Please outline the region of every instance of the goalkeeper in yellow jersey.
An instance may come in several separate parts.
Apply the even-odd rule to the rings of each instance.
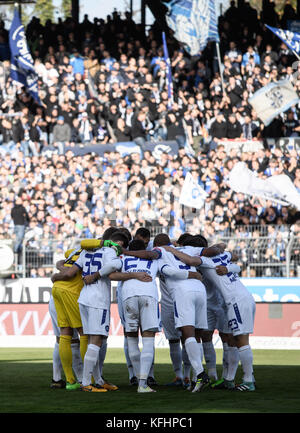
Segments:
[[[81,275],[79,274],[67,282],[59,280],[54,282],[52,289],[52,294],[57,314],[57,322],[60,329],[59,348],[59,353],[66,380],[66,389],[70,390],[77,389],[80,387],[75,378],[72,367],[72,357],[71,342],[73,335],[73,329],[77,329],[80,336],[80,350],[81,358],[83,358],[87,348],[87,337],[83,335],[82,325],[78,303],[77,301],[83,286],[83,281]],[[62,273],[64,268],[70,267],[76,261],[83,250],[81,249],[76,250],[68,250],[65,254],[66,260],[57,263],[57,267]]]
[[[73,330],[76,328],[80,336],[80,353],[83,361],[89,339],[83,333],[81,319],[79,309],[78,300],[83,284],[81,273],[79,273],[74,277],[66,281],[58,279],[53,283],[52,294],[57,314],[57,321],[60,329],[59,348],[59,353],[62,365],[66,378],[66,389],[71,390],[80,388],[80,384],[76,382],[72,367],[72,355],[71,342],[73,335]],[[57,263],[57,268],[63,275],[64,269],[72,266],[79,257],[84,248],[76,250],[68,250],[65,254],[66,259]],[[119,245],[108,240],[104,241],[94,239],[94,248],[101,246],[113,247],[120,254],[120,249]],[[85,242],[91,246],[91,240],[87,239],[81,243]]]

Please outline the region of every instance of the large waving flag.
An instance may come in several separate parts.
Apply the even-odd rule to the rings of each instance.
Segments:
[[[257,177],[254,172],[251,171],[244,162],[237,162],[230,172],[228,181],[230,188],[234,191],[243,193],[247,195],[260,197],[266,200],[271,200],[272,202],[280,204],[284,206],[292,206],[299,210],[300,210],[300,195],[292,181],[288,176],[283,174],[271,176],[265,179]]]
[[[34,68],[34,63],[30,52],[27,43],[24,26],[22,25],[17,8],[15,8],[14,15],[9,34],[9,42],[11,53],[11,76],[12,80],[24,85],[35,100],[41,105],[38,93],[38,76]]]
[[[199,209],[203,207],[205,200],[208,195],[204,189],[193,179],[191,173],[187,172],[181,192],[179,200],[179,203],[188,207]]]
[[[289,80],[281,80],[277,82],[272,82],[255,92],[252,97],[248,100],[249,102],[257,113],[258,116],[263,122],[266,126],[270,124],[273,119],[279,114],[286,111],[293,105],[297,104],[299,101],[299,97],[292,84]]]
[[[164,61],[165,61],[167,70],[166,71],[166,76],[168,95],[168,109],[171,109],[173,105],[173,90],[172,73],[170,60],[168,52],[165,33],[164,31],[162,34],[163,41]]]
[[[175,32],[174,36],[179,42],[183,43],[190,55],[198,55],[205,47],[208,41],[212,41],[219,42],[219,38],[216,14],[215,9],[215,0],[173,0],[168,3],[164,3],[169,10],[166,19],[168,26]]]
[[[300,51],[300,34],[286,30],[281,29],[272,27],[268,25],[265,26],[270,30],[284,42],[288,47],[290,49],[299,55]]]

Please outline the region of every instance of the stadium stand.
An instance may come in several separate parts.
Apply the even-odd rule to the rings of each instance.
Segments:
[[[39,90],[42,106],[38,107],[23,89],[12,84],[9,73],[9,49],[2,49],[0,71],[0,239],[14,238],[14,225],[11,214],[17,195],[21,196],[29,218],[23,244],[26,251],[22,256],[27,265],[27,276],[51,275],[54,251],[63,251],[73,238],[99,237],[110,224],[127,227],[133,230],[142,225],[150,228],[153,234],[164,230],[175,240],[185,231],[204,232],[209,239],[226,239],[240,256],[244,276],[299,276],[299,264],[290,265],[291,257],[296,257],[299,246],[299,213],[295,209],[233,192],[228,185],[228,174],[237,161],[242,161],[261,178],[281,173],[287,174],[300,193],[300,169],[297,145],[300,132],[300,108],[297,104],[265,128],[248,101],[255,91],[266,84],[284,77],[290,79],[299,94],[300,82],[294,56],[278,38],[265,28],[264,23],[281,26],[280,17],[264,10],[260,18],[256,16],[245,24],[241,17],[248,16],[241,8],[231,6],[219,20],[225,91],[223,94],[214,45],[209,43],[200,57],[190,57],[169,33],[167,40],[172,68],[175,101],[171,110],[167,109],[166,67],[163,57],[161,34],[155,24],[146,33],[126,13],[124,17],[115,12],[105,20],[84,21],[78,24],[71,19],[43,25],[34,16],[26,29],[27,38],[39,77]],[[203,207],[196,213],[181,206],[178,200],[186,172],[191,173],[208,194]],[[2,23],[0,27],[2,46],[8,48],[8,32]],[[280,139],[287,139],[283,147]],[[255,9],[247,10],[255,15]]]

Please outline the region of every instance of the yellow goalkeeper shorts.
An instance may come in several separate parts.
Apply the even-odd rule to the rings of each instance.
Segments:
[[[59,327],[66,327],[77,328],[82,327],[81,317],[79,311],[78,296],[67,290],[62,289],[58,287],[53,287],[52,292],[53,297],[57,314],[57,321]]]

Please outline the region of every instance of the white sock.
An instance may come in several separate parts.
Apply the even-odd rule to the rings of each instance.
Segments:
[[[130,359],[128,351],[128,341],[126,335],[124,338],[124,347],[123,345],[125,357],[129,375],[129,380],[134,376],[134,372],[131,360]]]
[[[91,384],[91,377],[93,376],[95,380],[96,384],[98,379],[98,382],[100,377],[99,370],[99,353],[100,347],[96,345],[92,344],[88,344],[88,346],[84,359],[83,373],[82,384],[83,386],[87,386]]]
[[[208,342],[203,342],[203,349],[205,361],[208,373],[209,376],[214,378],[215,380],[219,380],[218,379],[216,368],[216,354],[213,343],[212,341]]]
[[[131,363],[133,368],[134,374],[137,378],[139,377],[140,363],[140,351],[138,343],[138,337],[127,337],[128,347],[128,352]]]
[[[237,347],[234,347],[228,346],[228,363],[227,376],[223,378],[227,379],[225,380],[233,381],[235,377],[239,362],[239,352]]]
[[[102,374],[103,366],[106,356],[107,348],[107,339],[103,339],[102,344],[99,351],[99,373],[102,378]]]
[[[153,361],[154,353],[154,337],[142,337],[142,341],[143,347],[140,356],[140,372],[139,377],[140,381],[139,385],[144,387],[145,383],[144,381],[148,379],[150,369]]]
[[[173,366],[174,371],[176,376],[182,379],[182,351],[180,342],[175,342],[177,343],[169,343],[170,351],[170,356]]]
[[[201,362],[203,365],[204,354],[203,345],[201,341],[200,343],[198,342],[199,349],[200,349]]]
[[[253,354],[250,345],[241,346],[238,350],[241,363],[244,375],[243,377],[243,381],[246,382],[252,382],[253,380]]]
[[[154,353],[152,362],[149,372],[149,377],[152,377],[154,380],[154,357],[155,355]],[[153,352],[155,353],[155,351]]]
[[[78,343],[73,343],[71,344],[72,356],[72,367],[75,374],[78,382],[82,382],[83,368],[83,364],[80,352],[80,344]]]
[[[228,366],[228,347],[229,347],[227,343],[225,342],[223,342],[223,358],[222,363],[223,365],[222,378],[225,378],[227,376]]]
[[[53,355],[53,379],[54,381],[58,381],[62,379],[62,366],[59,353],[59,343],[56,342],[54,346]]]
[[[183,369],[183,377],[186,378],[190,378],[191,370],[191,364],[186,351],[185,346],[186,345],[182,345],[182,351]]]
[[[192,369],[192,381],[195,382],[197,381],[197,374],[195,370],[194,369],[193,367]]]
[[[194,337],[191,337],[185,340],[185,348],[190,361],[193,368],[194,369],[197,376],[204,370],[203,367],[201,360],[201,351],[199,345]]]

